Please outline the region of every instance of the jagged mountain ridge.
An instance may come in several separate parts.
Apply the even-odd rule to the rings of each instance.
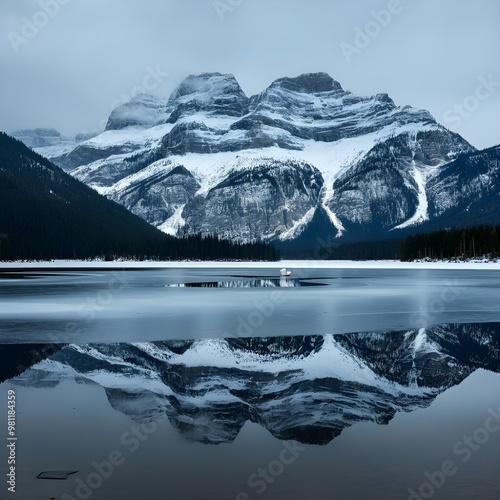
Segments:
[[[414,331],[295,337],[207,339],[194,341],[169,341],[148,343],[73,345],[67,346],[16,379],[11,383],[46,387],[55,386],[67,377],[103,386],[112,407],[140,423],[167,418],[187,438],[204,443],[217,444],[234,440],[246,421],[256,422],[280,439],[293,439],[303,443],[326,444],[340,434],[343,429],[364,420],[386,425],[397,412],[407,412],[429,406],[438,394],[459,383],[479,367],[496,371],[500,370],[500,324],[443,325]]]
[[[427,183],[441,172],[444,166],[461,155],[475,152],[474,148],[461,137],[437,123],[428,112],[407,106],[397,107],[386,93],[368,97],[354,96],[326,73],[305,74],[294,78],[280,78],[259,94],[248,98],[232,74],[206,73],[187,77],[166,100],[144,95],[135,97],[112,112],[104,132],[69,149],[60,145],[39,148],[39,152],[48,156],[75,176],[170,234],[214,233],[245,241],[258,238],[293,240],[307,227],[317,210],[327,214],[332,234],[347,236],[361,232],[383,233],[422,224],[435,214],[430,210]],[[272,195],[274,186],[286,179],[299,186],[312,166],[320,192],[313,207],[284,196],[276,203],[262,204],[261,196],[251,200],[247,193],[258,190],[248,175],[246,182],[232,186],[229,199],[220,196],[219,185],[230,183],[239,173],[262,169],[270,160],[274,163],[276,176],[271,175],[258,187]],[[160,174],[161,168],[171,164],[183,167],[188,174],[173,185],[165,185]],[[142,199],[128,196],[129,187],[141,185]],[[155,177],[148,178],[148,173],[159,178],[160,186],[155,185]],[[180,200],[179,191],[186,193],[185,199]],[[193,180],[200,186],[195,192]],[[280,169],[288,175],[277,174]]]

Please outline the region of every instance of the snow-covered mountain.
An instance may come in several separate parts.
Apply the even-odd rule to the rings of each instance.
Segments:
[[[478,368],[500,371],[500,324],[443,325],[414,331],[294,337],[206,339],[193,341],[166,341],[149,343],[69,345],[37,364],[9,383],[52,388],[68,377],[102,386],[112,407],[139,422],[149,422],[167,418],[186,437],[199,442],[215,444],[233,441],[246,421],[257,422],[278,438],[306,443],[326,444],[341,433],[343,429],[364,420],[386,425],[397,412],[408,412],[429,406],[440,393],[459,383]]]
[[[429,207],[429,184],[442,173],[445,166],[463,154],[471,154],[476,150],[461,137],[437,123],[428,112],[407,106],[397,107],[386,93],[364,98],[354,95],[325,73],[304,74],[297,77],[278,79],[260,94],[247,98],[233,75],[206,73],[187,77],[172,93],[168,101],[142,94],[112,111],[105,130],[96,137],[78,142],[70,148],[59,145],[40,147],[36,149],[75,176],[170,234],[215,233],[243,241],[261,238],[271,240],[293,240],[318,217],[327,220],[332,235],[378,234],[420,225],[436,214]]]
[[[58,145],[68,142],[68,139],[61,135],[60,132],[52,128],[38,128],[34,129],[25,129],[14,131],[10,135],[21,141],[30,148],[35,149],[57,146]]]

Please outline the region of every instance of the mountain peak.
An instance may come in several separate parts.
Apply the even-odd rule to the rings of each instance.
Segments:
[[[222,90],[228,92],[237,89],[242,92],[240,87],[233,74],[222,74],[218,72],[207,72],[209,73],[192,74],[185,78],[172,93],[168,102],[172,102],[186,96],[190,96],[194,94],[198,95],[215,92]]]
[[[374,96],[374,100],[378,102],[385,103],[386,103],[394,107],[396,107],[394,102],[387,93],[379,93]]]
[[[340,84],[336,81],[328,74],[324,72],[319,72],[315,73],[308,73],[302,74],[296,77],[285,77],[274,81],[272,86],[279,86],[294,91],[306,93],[315,93],[335,91],[341,91],[343,90]]]
[[[114,108],[110,115],[106,126],[106,130],[119,130],[130,126],[151,127],[166,120],[166,103],[161,99],[150,94],[142,93],[131,98],[128,102],[121,104]]]
[[[212,115],[220,115],[237,117],[241,116],[246,112],[248,105],[248,99],[235,78],[232,74],[210,73],[202,73],[188,76],[172,93],[168,102],[168,106],[172,111],[168,122],[174,123],[179,119],[203,111],[208,112]]]

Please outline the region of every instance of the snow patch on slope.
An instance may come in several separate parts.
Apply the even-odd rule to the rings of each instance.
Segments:
[[[440,352],[440,347],[433,341],[428,338],[425,328],[420,328],[414,340],[410,345],[416,355],[417,353],[422,354],[432,352]]]
[[[125,144],[136,145],[140,147],[144,147],[160,140],[173,129],[174,124],[164,124],[145,129],[141,127],[129,127],[124,129],[114,130],[108,130],[80,144],[97,149],[106,149],[115,146],[121,146]]]
[[[169,159],[163,159],[155,162],[137,172],[121,179],[112,186],[106,189],[106,194],[111,196],[124,191],[132,185],[145,180],[160,173],[166,174],[181,165],[178,163]]]
[[[304,230],[313,218],[317,207],[311,207],[302,218],[294,222],[293,226],[279,235],[279,240],[283,241],[295,238]]]
[[[186,220],[181,216],[185,206],[185,203],[175,209],[174,214],[170,217],[162,224],[158,226],[158,229],[167,234],[174,236],[178,235],[180,229],[185,226]]]
[[[402,229],[414,225],[419,224],[429,219],[428,210],[428,202],[426,190],[426,183],[427,175],[420,170],[413,161],[413,170],[412,175],[418,188],[418,203],[417,208],[413,216],[408,219],[392,229]]]

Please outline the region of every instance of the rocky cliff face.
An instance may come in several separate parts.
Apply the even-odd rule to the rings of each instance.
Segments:
[[[449,161],[451,152],[457,141],[457,136],[450,132],[431,130],[406,132],[378,144],[371,149],[362,160],[334,180],[333,194],[328,207],[352,230],[363,228],[381,232],[393,229],[400,229],[425,222],[430,218],[427,181],[440,173],[441,167]]]
[[[270,159],[260,159],[257,165],[254,161],[247,167],[240,165],[239,169],[229,173],[225,179],[210,189],[206,195],[198,195],[190,203],[186,204],[183,213],[186,223],[186,229],[188,233],[210,234],[214,232],[226,238],[232,238],[236,232],[242,240],[253,240],[258,234],[262,239],[286,238],[301,230],[312,218],[317,206],[323,181],[321,174],[317,169],[303,162],[281,161]]]
[[[375,235],[422,224],[438,212],[430,207],[428,183],[442,172],[444,167],[459,156],[476,151],[464,139],[438,124],[428,112],[407,106],[397,107],[386,93],[368,97],[354,96],[326,73],[305,74],[294,78],[280,78],[259,94],[247,98],[233,75],[205,73],[187,77],[166,101],[147,95],[138,96],[113,110],[103,133],[67,149],[44,147],[43,153],[87,183],[171,234],[215,233],[243,241],[258,239],[295,239],[306,227],[311,214],[318,209],[326,214],[332,235],[343,236],[370,232]],[[181,189],[186,195],[181,201],[178,191],[163,188],[164,178],[158,173],[158,165],[181,165],[194,179]],[[262,180],[262,171],[274,164],[273,183]],[[261,197],[258,203],[249,203],[248,192]],[[136,195],[128,196],[133,185]],[[153,189],[156,179],[161,185]],[[150,195],[152,189],[160,195]]]
[[[260,424],[277,438],[315,444],[326,444],[348,427],[364,420],[386,425],[397,412],[407,412],[429,406],[438,394],[459,383],[479,367],[500,371],[500,327],[497,323],[438,326],[414,331],[295,337],[210,339],[193,341],[167,341],[154,343],[73,345],[67,346],[16,379],[13,383],[48,387],[56,385],[67,377],[94,382],[103,387],[113,408],[142,423],[167,418],[186,437],[199,442],[215,444],[233,441],[247,420]]]
[[[145,172],[141,170],[123,189],[118,182],[108,194],[110,198],[126,206],[134,213],[142,217],[153,225],[161,227],[166,221],[176,218],[179,225],[171,234],[177,234],[184,223],[179,216],[185,205],[192,199],[200,186],[192,174],[181,165],[167,160],[161,160]]]
[[[446,165],[429,183],[428,189],[429,195],[429,210],[431,217],[443,226],[460,225],[461,221],[468,220],[472,223],[478,224],[486,222],[498,225],[498,215],[500,211],[500,145],[483,151],[464,155],[458,159]]]

